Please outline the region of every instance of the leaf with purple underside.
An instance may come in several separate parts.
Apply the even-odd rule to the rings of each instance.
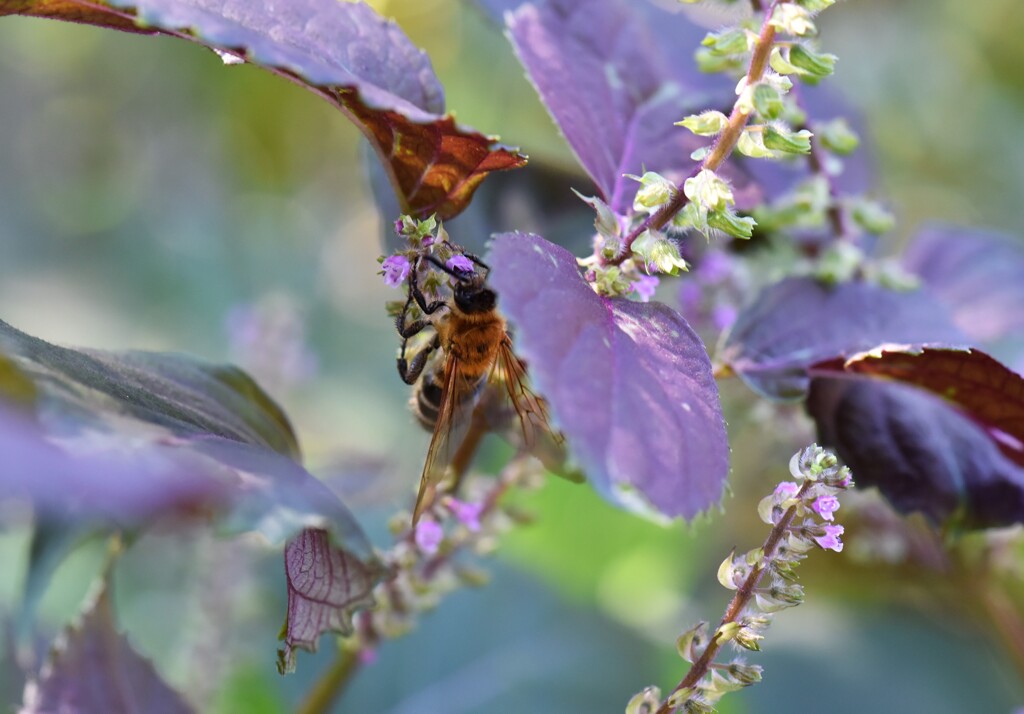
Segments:
[[[53,714],[58,712],[118,714],[186,714],[193,711],[180,696],[162,680],[149,661],[142,658],[116,629],[108,588],[105,584],[95,598],[87,607],[80,623],[69,628],[41,672],[40,681],[27,684],[22,714]]]
[[[394,23],[384,20],[365,4],[322,0],[291,0],[285,4],[262,0],[115,0],[88,2],[69,0],[0,0],[0,16],[12,14],[33,15],[110,27],[116,29],[167,34],[188,39],[285,76],[338,106],[365,134],[383,162],[405,212],[423,217],[435,212],[442,218],[454,216],[468,204],[474,191],[489,172],[523,166],[524,156],[473,130],[457,125],[450,115],[445,115],[443,90],[425,54],[414,46]]]
[[[574,256],[536,235],[510,233],[497,236],[489,256],[491,282],[499,294],[500,306],[514,327],[516,351],[528,362],[530,376],[539,393],[549,401],[556,426],[564,432],[570,451],[602,495],[621,505],[632,505],[637,496],[665,516],[691,518],[719,501],[728,471],[728,445],[717,388],[705,348],[686,322],[670,308],[658,303],[642,303],[599,297],[580,276]]]
[[[1009,459],[1024,467],[1024,378],[980,350],[962,350],[892,345],[882,345],[870,351],[853,356],[845,360],[834,360],[811,366],[810,373],[815,376],[851,375],[860,377],[891,379],[926,389],[954,405],[983,428]]]
[[[686,88],[685,76],[667,63],[646,18],[656,13],[658,21],[686,24],[682,18],[650,9],[645,13],[623,0],[589,3],[574,0],[551,0],[543,5],[525,4],[506,15],[510,39],[535,88],[579,160],[594,181],[605,201],[622,215],[630,210],[638,185],[623,174],[639,174],[646,170],[659,172],[679,183],[696,165],[689,154],[709,141],[672,125],[691,112],[706,108],[697,104],[709,101]],[[756,201],[746,190],[739,190],[736,197],[741,209]],[[743,189],[743,177],[727,168],[723,171]]]
[[[1024,470],[1001,453],[995,441],[978,425],[932,393],[903,384],[864,379],[814,378],[811,384],[806,406],[817,425],[819,442],[834,448],[855,475],[859,487],[876,486],[896,508],[903,512],[920,511],[939,524],[956,515],[966,527],[992,527],[1024,522]]]
[[[289,583],[303,581],[295,576],[296,563],[345,560],[347,568],[331,571],[316,586],[330,593],[319,612],[294,605],[310,595],[308,578],[304,588],[290,587],[286,647],[311,647],[322,627],[342,628],[353,609],[365,605],[383,570],[355,519],[332,493],[297,462],[299,447],[284,413],[245,373],[230,367],[206,364],[178,355],[81,351],[59,347],[31,337],[0,321],[0,451],[6,460],[0,475],[0,499],[28,500],[46,519],[77,527],[142,528],[157,519],[199,514],[215,516],[219,529],[228,534],[253,531],[280,545],[301,533],[288,547]]]
[[[996,340],[1024,329],[1024,243],[1007,235],[982,229],[935,225],[925,228],[914,238],[903,257],[903,265],[921,277],[926,286],[951,312],[958,327],[978,341]]]
[[[897,292],[860,281],[829,286],[810,278],[788,278],[765,289],[753,303],[741,312],[724,343],[719,359],[753,389],[767,399],[800,400],[808,389],[808,368],[813,364],[871,349],[883,343],[961,346],[969,341],[953,326],[944,309],[923,292]]]

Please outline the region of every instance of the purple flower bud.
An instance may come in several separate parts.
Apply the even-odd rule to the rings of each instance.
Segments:
[[[404,236],[404,220],[401,218],[394,220],[394,227],[395,233],[399,236]]]
[[[409,273],[411,267],[408,259],[403,255],[392,255],[383,261],[382,266],[385,284],[391,287],[398,287],[405,280]]]
[[[726,304],[716,305],[712,312],[711,321],[715,328],[721,331],[726,329],[732,326],[738,316],[738,311],[734,306]]]
[[[462,502],[454,498],[449,498],[446,502],[447,506],[456,519],[471,531],[475,532],[479,531],[481,526],[480,519],[485,505],[481,503]]]
[[[416,525],[414,538],[417,546],[424,554],[431,555],[436,554],[444,535],[442,526],[434,520],[425,518]]]
[[[824,520],[829,521],[833,521],[833,514],[840,506],[839,500],[834,496],[827,495],[818,497],[812,504],[812,509]]]
[[[703,296],[701,287],[696,283],[690,280],[686,280],[681,283],[679,290],[679,301],[682,312],[689,316],[696,316],[700,308]]]
[[[360,664],[366,666],[374,664],[377,659],[377,652],[376,648],[370,647],[364,647],[358,651],[358,660]]]
[[[632,291],[636,292],[642,302],[648,302],[653,296],[660,281],[657,276],[640,275],[637,280],[633,281],[631,284]]]
[[[465,256],[460,254],[455,254],[445,263],[449,270],[460,273],[470,273],[474,272],[474,263]]]
[[[696,276],[699,281],[707,286],[717,284],[729,277],[733,269],[733,260],[725,253],[717,250],[706,253],[699,263]]]
[[[840,525],[828,525],[824,527],[825,534],[814,538],[817,543],[821,548],[841,552],[844,546],[839,537],[844,533],[844,527]]]
[[[800,489],[799,485],[794,482],[780,482],[774,491],[773,495],[780,501],[795,497]]]

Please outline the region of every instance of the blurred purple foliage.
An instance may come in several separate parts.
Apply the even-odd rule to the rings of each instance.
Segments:
[[[915,236],[903,257],[903,265],[920,276],[929,291],[950,310],[957,326],[973,339],[982,342],[1001,338],[1024,329],[1024,246],[1020,241],[1001,233],[974,228],[934,225],[925,228]]]
[[[907,344],[934,344],[938,346],[965,346],[969,341],[951,322],[944,308],[923,292],[898,292],[864,282],[853,282],[830,286],[809,278],[788,278],[765,289],[738,317],[724,344],[719,357],[757,393],[771,399],[797,400],[805,397],[809,384],[808,369],[812,364],[870,349],[884,343]]]
[[[81,622],[68,628],[64,640],[52,653],[37,682],[31,682],[26,686],[24,707],[19,714],[52,714],[58,712],[102,712],[106,714],[133,714],[144,711],[148,714],[187,714],[193,711],[178,693],[174,692],[159,676],[151,663],[136,653],[124,636],[117,632],[108,587],[104,586],[84,612]]]

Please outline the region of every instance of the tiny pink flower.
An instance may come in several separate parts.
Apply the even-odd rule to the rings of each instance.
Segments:
[[[449,259],[446,263],[446,267],[450,270],[461,273],[470,273],[474,272],[474,263],[465,256],[460,254],[456,254]]]
[[[774,491],[773,495],[780,501],[795,497],[799,491],[799,485],[794,482],[780,482]]]
[[[364,647],[358,651],[358,660],[360,664],[366,666],[374,664],[377,660],[377,652],[376,648],[370,647]]]
[[[844,545],[839,538],[844,532],[844,527],[840,525],[828,525],[824,526],[825,534],[814,538],[817,544],[824,549],[829,549],[838,552],[842,552]]]
[[[635,291],[642,302],[647,302],[652,298],[659,283],[659,278],[655,276],[640,275],[637,280],[633,281],[631,285],[632,290]]]
[[[833,514],[840,506],[839,500],[834,496],[827,495],[818,497],[812,504],[812,509],[824,520],[829,521],[833,521]]]
[[[449,498],[445,503],[457,520],[465,526],[471,531],[475,532],[479,531],[481,527],[480,520],[484,506],[482,503],[463,502],[454,498]]]
[[[408,259],[402,255],[392,255],[383,261],[381,266],[383,271],[385,285],[386,284],[391,287],[398,287],[406,278],[409,274],[411,266]]]
[[[417,546],[424,554],[431,555],[436,553],[443,539],[444,535],[442,526],[435,521],[429,518],[425,518],[416,525],[414,538]]]

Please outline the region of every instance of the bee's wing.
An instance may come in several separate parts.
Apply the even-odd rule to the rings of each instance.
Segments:
[[[437,487],[443,479],[452,455],[450,452],[456,447],[458,439],[453,439],[453,428],[460,411],[455,384],[459,371],[458,358],[449,352],[446,356],[441,401],[431,440],[428,449],[412,519],[413,526],[417,523],[423,512],[431,506],[435,497]]]
[[[552,434],[559,443],[562,437],[553,433],[550,426],[546,402],[527,387],[526,366],[522,360],[513,353],[510,338],[506,335],[499,349],[496,366],[504,383],[507,394],[519,420],[526,446],[531,446],[537,443],[539,435],[546,432]]]

